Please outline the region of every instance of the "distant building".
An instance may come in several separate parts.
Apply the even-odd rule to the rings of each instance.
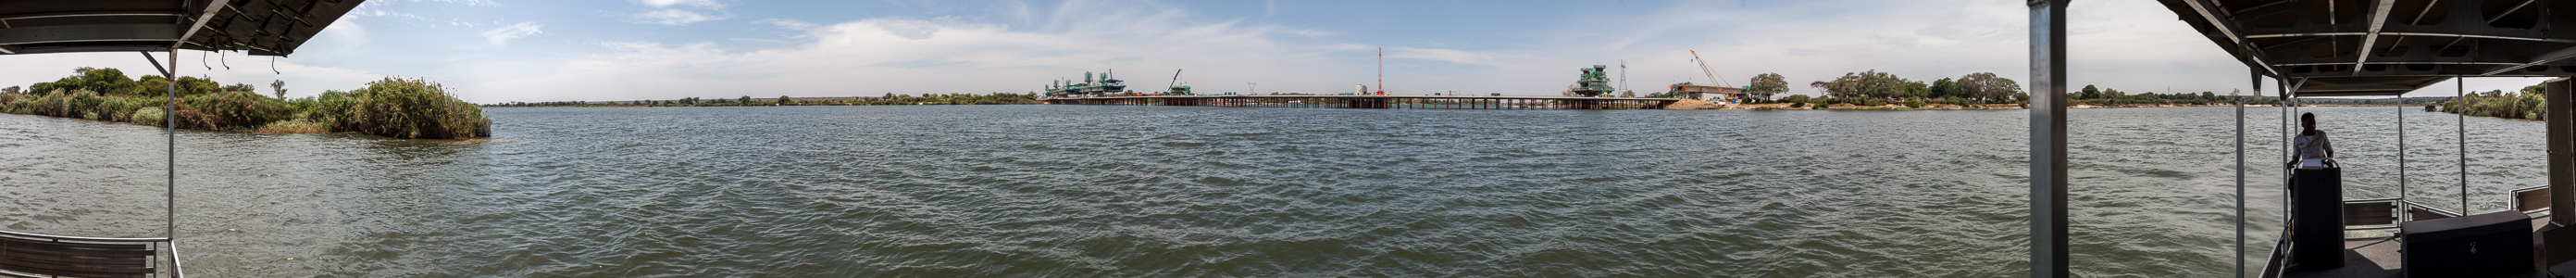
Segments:
[[[1738,100],[1748,98],[1745,94],[1745,88],[1737,87],[1724,87],[1697,85],[1687,82],[1669,85],[1670,91],[1668,92],[1677,97],[1695,99],[1707,99],[1710,95],[1718,96],[1726,100]]]

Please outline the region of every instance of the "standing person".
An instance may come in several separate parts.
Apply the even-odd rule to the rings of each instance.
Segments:
[[[2298,167],[2303,161],[2312,160],[2317,160],[2325,167],[2339,167],[2333,159],[2334,153],[2326,133],[2316,128],[2316,124],[2313,113],[2301,113],[2300,122],[2303,129],[2294,139],[2294,148],[2298,160],[2290,162],[2289,166]]]

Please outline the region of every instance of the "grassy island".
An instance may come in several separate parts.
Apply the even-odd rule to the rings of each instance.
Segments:
[[[2443,112],[2473,116],[2536,120],[2546,120],[2544,93],[2546,83],[2523,87],[2519,92],[2507,92],[2500,90],[2467,93],[2463,96],[2439,103],[2438,108]]]
[[[454,98],[439,84],[419,79],[385,78],[354,91],[327,91],[321,95],[290,100],[260,95],[248,84],[225,86],[205,78],[179,77],[175,112],[163,110],[172,80],[158,76],[130,79],[117,69],[77,68],[78,74],[55,81],[38,83],[23,91],[17,87],[0,88],[0,112],[84,119],[157,126],[173,121],[178,128],[201,130],[290,133],[358,133],[409,139],[452,139],[489,137],[491,120],[482,114],[481,107]],[[283,96],[283,82],[271,85],[282,88],[277,95]]]

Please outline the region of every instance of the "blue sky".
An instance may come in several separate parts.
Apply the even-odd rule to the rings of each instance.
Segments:
[[[285,79],[292,97],[349,89],[386,76],[419,77],[442,83],[470,102],[763,97],[806,97],[1040,90],[1050,80],[1113,69],[1134,88],[1160,88],[1171,81],[1174,69],[1201,92],[1246,91],[1252,81],[1260,92],[1344,92],[1356,84],[1376,85],[1379,48],[1385,48],[1385,88],[1404,95],[1453,90],[1511,95],[1553,95],[1574,81],[1579,67],[1626,64],[1627,88],[1648,91],[1676,82],[1709,83],[1687,52],[1696,49],[1725,84],[1739,86],[1756,73],[1785,74],[1794,93],[1815,94],[1803,84],[1872,69],[1922,81],[1989,71],[2027,83],[2026,11],[2022,0],[1592,1],[1026,1],[984,0],[946,1],[522,0],[374,0],[366,3],[286,59],[231,54],[182,53],[181,74],[258,85]],[[2071,14],[2073,81],[2133,92],[2226,91],[2247,87],[2246,70],[2151,0],[2077,1]],[[0,86],[18,86],[60,78],[80,66],[117,67],[139,76],[151,67],[131,53],[9,56],[0,71]],[[2538,79],[2471,79],[2471,90],[2520,88]],[[2428,90],[2417,95],[2449,95],[2451,90]]]

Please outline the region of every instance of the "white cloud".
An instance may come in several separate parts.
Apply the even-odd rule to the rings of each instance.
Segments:
[[[722,3],[712,0],[633,0],[635,2],[655,7],[688,6],[712,9],[720,9],[725,7]]]
[[[1495,66],[1510,66],[1500,62],[1497,54],[1482,52],[1476,52],[1448,49],[1401,47],[1390,47],[1385,57],[1392,58],[1417,59],[1441,61],[1454,63]]]
[[[314,37],[314,41],[300,46],[329,45],[340,47],[337,51],[348,51],[352,48],[365,45],[368,41],[368,30],[354,20],[340,20],[334,22],[323,30],[320,34]]]
[[[523,22],[483,32],[481,35],[491,42],[494,46],[504,46],[507,40],[528,36],[529,35],[543,33],[540,29],[543,26],[532,21],[530,22]]]
[[[695,12],[677,9],[663,9],[630,16],[624,20],[630,23],[667,25],[678,26],[698,22],[727,19],[733,16],[729,14],[709,15]]]
[[[1393,31],[1256,24],[1262,20],[1200,17],[1180,7],[1146,1],[1086,0],[1030,8],[1019,2],[996,4],[981,15],[935,7],[879,18],[810,22],[793,19],[762,19],[752,23],[779,27],[784,36],[725,34],[678,40],[570,45],[592,49],[550,49],[550,53],[597,53],[499,61],[456,60],[483,64],[425,73],[454,81],[474,102],[647,99],[754,95],[841,96],[1038,90],[1047,81],[1114,69],[1141,91],[1162,86],[1174,69],[1188,69],[1181,81],[1194,81],[1207,91],[1237,91],[1245,81],[1260,82],[1263,92],[1338,92],[1376,79],[1371,57],[1380,46],[1387,50],[1386,88],[1414,93],[1451,89],[1512,95],[1550,95],[1574,81],[1578,66],[1627,64],[1624,87],[1654,91],[1671,82],[1709,82],[1690,56],[1695,49],[1722,82],[1737,86],[1756,73],[1786,74],[1795,93],[1811,93],[1803,83],[1872,69],[1924,81],[1989,71],[2027,84],[2027,7],[2017,0],[1933,0],[1856,3],[1845,1],[1787,1],[1744,8],[1728,3],[1681,2],[1635,10],[1633,15],[1555,19],[1527,28],[1458,27],[1456,31],[1494,35],[1467,39],[1421,40]],[[2074,7],[2071,82],[2131,91],[2218,91],[2246,87],[2243,67],[2150,1],[2111,1]],[[647,10],[673,11],[663,18],[629,22],[676,25],[730,18],[719,1],[635,0]],[[483,33],[495,44],[539,33],[537,24],[497,22],[482,26],[514,26]],[[1236,16],[1259,18],[1274,11],[1268,4]],[[399,37],[378,37],[380,46]],[[2489,84],[2472,80],[2472,90]]]
[[[1264,91],[1317,92],[1346,90],[1351,81],[1312,72],[1317,68],[1362,68],[1366,65],[1337,63],[1318,58],[1333,50],[1280,42],[1275,38],[1287,34],[1274,27],[1198,22],[1178,11],[1105,8],[1060,14],[1045,30],[1016,30],[1006,25],[964,21],[951,18],[924,20],[881,18],[822,25],[782,19],[761,22],[804,31],[791,40],[797,45],[778,49],[742,50],[724,49],[711,42],[691,43],[623,42],[596,45],[610,53],[570,61],[550,72],[476,84],[470,99],[476,102],[625,99],[669,99],[687,97],[731,97],[735,95],[872,96],[886,93],[1019,92],[1039,90],[1048,80],[1081,78],[1082,72],[1116,72],[1142,92],[1165,85],[1173,69],[1190,69],[1181,81],[1199,81],[1203,90],[1221,90],[1206,84],[1234,84],[1259,80]],[[587,95],[532,95],[511,92],[568,92]]]
[[[815,24],[801,20],[789,19],[765,19],[756,21],[754,23],[769,24],[782,28],[794,30],[806,30],[818,26]]]

